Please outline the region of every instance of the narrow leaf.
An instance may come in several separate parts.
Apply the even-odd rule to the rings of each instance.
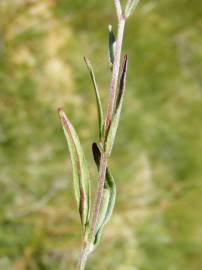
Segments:
[[[67,142],[70,153],[71,160],[72,164],[73,176],[75,196],[79,210],[83,226],[85,230],[88,225],[90,216],[91,194],[90,187],[90,178],[87,164],[81,144],[77,134],[74,128],[69,120],[66,115],[63,109],[58,110],[61,122]]]
[[[98,87],[96,81],[94,73],[92,66],[90,62],[87,58],[84,57],[85,62],[89,72],[93,85],[94,91],[95,91],[97,107],[98,116],[99,124],[99,136],[100,140],[102,139],[104,124],[103,111],[100,96]]]
[[[108,133],[106,144],[106,151],[108,155],[111,153],[114,143],[118,127],[121,113],[122,108],[123,100],[125,90],[126,72],[127,74],[128,58],[126,54],[125,56],[124,61],[122,69],[120,81],[119,86],[119,90],[116,103],[116,108],[114,116]]]
[[[116,46],[116,41],[115,36],[112,29],[112,25],[109,25],[108,29],[109,27],[109,58],[111,66],[112,67],[114,63],[115,52]]]
[[[97,228],[94,241],[94,248],[97,246],[100,240],[101,234],[104,227],[110,219],[114,208],[116,196],[116,187],[115,182],[113,177],[109,171],[109,169],[107,168],[105,181],[103,193],[102,204],[101,210],[99,214],[99,218],[97,224]],[[92,148],[94,159],[98,169],[99,171],[101,153],[96,143],[93,143]]]
[[[128,0],[127,4],[126,5],[125,12],[125,16],[128,17],[133,13],[137,6],[139,2],[139,0]]]

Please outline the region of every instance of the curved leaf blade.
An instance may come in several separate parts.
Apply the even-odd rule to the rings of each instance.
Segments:
[[[111,152],[114,144],[117,131],[119,123],[122,107],[123,103],[123,99],[125,91],[125,84],[127,71],[128,63],[128,58],[126,54],[124,60],[124,61],[122,69],[121,77],[120,79],[119,90],[116,103],[116,108],[114,116],[108,133],[106,143],[106,151],[109,156]]]
[[[84,60],[86,64],[88,70],[93,84],[94,91],[95,91],[97,107],[98,116],[99,126],[99,137],[101,141],[103,134],[104,123],[104,119],[102,105],[100,96],[98,87],[96,81],[95,76],[92,65],[91,64],[89,60],[85,57],[84,56]]]
[[[82,224],[85,228],[89,222],[90,214],[91,201],[90,178],[87,163],[80,141],[76,132],[74,128],[69,120],[66,115],[63,109],[58,110],[61,122],[67,142],[70,154],[72,165],[73,176],[74,188],[75,196],[79,210],[81,218]]]

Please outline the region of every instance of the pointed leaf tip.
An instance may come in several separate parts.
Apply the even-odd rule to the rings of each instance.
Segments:
[[[116,109],[118,109],[118,107],[120,103],[120,102],[125,90],[125,84],[126,76],[128,65],[128,56],[127,54],[124,56],[124,60],[121,73],[119,88],[119,90],[116,103]]]
[[[119,85],[119,90],[116,103],[116,108],[110,128],[108,134],[105,147],[106,147],[106,151],[109,156],[111,152],[114,144],[118,127],[121,113],[123,101],[123,99],[125,91],[125,84],[127,71],[128,63],[128,57],[129,56],[125,55],[124,60],[122,67],[121,75]]]
[[[89,60],[85,57],[84,56],[84,60],[86,64],[88,70],[93,84],[93,86],[95,93],[96,98],[97,108],[99,127],[99,137],[101,141],[103,134],[104,123],[104,119],[102,105],[99,91],[95,77],[95,76],[92,65],[91,64]]]
[[[112,25],[110,25],[108,26],[109,32],[109,60],[112,67],[114,63],[115,54],[116,44],[116,39],[112,29]]]

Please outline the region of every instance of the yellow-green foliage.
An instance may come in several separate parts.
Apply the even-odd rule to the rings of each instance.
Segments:
[[[0,191],[0,269],[9,270],[74,270],[80,246],[79,221],[73,194],[70,158],[66,161],[63,136],[56,111],[58,106],[63,106],[77,129],[89,161],[93,164],[91,150],[86,147],[89,141],[93,141],[97,134],[96,106],[93,93],[83,60],[84,54],[90,58],[94,66],[102,97],[106,101],[109,85],[107,58],[107,43],[108,25],[115,20],[112,1],[84,0],[69,1],[65,0],[0,0]],[[105,230],[103,243],[89,261],[87,270],[119,270],[200,270],[202,263],[202,183],[202,73],[201,26],[202,3],[198,0],[163,0],[149,1],[143,0],[140,4],[135,16],[128,20],[124,50],[129,56],[129,70],[121,123],[110,166],[117,183],[117,203],[113,217]]]

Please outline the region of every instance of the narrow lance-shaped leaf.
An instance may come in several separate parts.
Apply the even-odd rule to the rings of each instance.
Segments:
[[[127,4],[126,5],[125,12],[125,16],[128,17],[131,15],[137,6],[139,2],[139,0],[128,0]]]
[[[102,207],[99,214],[99,218],[97,224],[97,228],[94,241],[94,248],[97,246],[100,240],[101,235],[103,228],[107,223],[111,217],[114,208],[116,197],[116,187],[114,179],[108,168],[107,167],[106,174],[105,182],[104,186],[102,202]],[[98,169],[99,171],[101,153],[96,143],[93,143],[92,148],[94,159]]]
[[[111,66],[111,68],[113,67],[115,54],[116,45],[116,41],[115,36],[112,29],[112,25],[109,25],[108,29],[109,27],[109,58]]]
[[[94,73],[92,66],[90,62],[87,58],[84,57],[85,62],[89,72],[93,85],[94,91],[95,91],[97,107],[98,116],[99,124],[99,136],[100,140],[102,139],[104,124],[103,111],[102,107],[101,100],[98,87],[96,81]]]
[[[77,134],[74,128],[69,120],[66,115],[63,109],[58,110],[61,122],[67,142],[70,153],[71,160],[72,164],[73,176],[75,196],[79,210],[83,227],[86,230],[89,222],[90,214],[91,197],[90,184],[90,178],[87,164],[81,144]]]
[[[109,130],[106,142],[106,151],[108,155],[111,153],[115,140],[116,135],[119,123],[122,107],[124,94],[125,92],[125,85],[128,62],[128,58],[127,55],[125,55],[122,70],[119,86],[119,91],[117,97],[115,113]]]

